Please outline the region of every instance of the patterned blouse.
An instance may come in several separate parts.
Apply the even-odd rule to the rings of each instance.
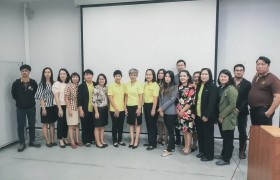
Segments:
[[[75,85],[71,83],[72,84],[68,84],[65,89],[65,95],[69,96],[68,97],[69,102],[70,100],[70,106],[71,110],[76,111],[78,110],[78,105],[77,101],[78,93],[78,84],[75,88]]]
[[[108,92],[107,87],[102,87],[98,85],[96,87],[95,85],[93,96],[93,106],[101,107],[108,106],[108,99],[107,94]]]
[[[46,82],[46,87],[44,88],[42,83],[40,83],[37,90],[34,98],[40,100],[44,100],[45,104],[45,107],[50,107],[54,106],[53,100],[54,102],[54,96],[52,92],[52,85],[51,85],[47,83]]]
[[[195,117],[193,107],[194,102],[195,98],[195,85],[191,84],[187,85],[189,86],[179,86],[178,89],[178,98],[177,111],[181,111],[187,103],[191,107],[186,111],[183,114],[183,116],[178,118],[178,128],[183,130],[183,132],[188,131],[192,133],[194,130],[194,119]]]

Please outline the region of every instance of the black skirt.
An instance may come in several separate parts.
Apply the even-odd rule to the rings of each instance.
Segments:
[[[50,107],[46,107],[47,115],[45,116],[42,115],[42,107],[40,112],[41,118],[41,123],[48,124],[50,124],[56,122],[57,117],[56,108],[57,107],[54,106]]]
[[[108,123],[108,106],[104,106],[106,107],[98,107],[99,117],[97,120],[95,117],[95,112],[93,109],[94,122],[94,126],[97,127],[102,127],[107,125]]]
[[[138,107],[137,105],[135,106],[127,106],[128,115],[127,116],[127,123],[130,125],[135,125],[136,123],[137,120],[137,125],[141,125],[142,123],[142,111],[139,117],[138,115],[137,117],[136,112]]]

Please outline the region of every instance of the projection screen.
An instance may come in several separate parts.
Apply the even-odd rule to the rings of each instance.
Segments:
[[[184,59],[191,74],[195,71],[200,70],[204,67],[208,67],[214,71],[215,63],[216,5],[216,0],[202,0],[200,1],[182,1],[155,3],[147,2],[110,4],[86,6],[82,6],[81,11],[82,19],[82,57],[83,69],[92,69],[94,73],[94,81],[99,73],[104,73],[107,77],[109,83],[113,82],[113,72],[118,69],[123,72],[123,82],[129,82],[128,72],[130,68],[135,68],[139,70],[138,80],[144,83],[144,76],[146,69],[152,68],[156,71],[161,68],[168,70],[173,70],[177,75],[176,65],[176,61],[180,59]],[[106,126],[106,130],[111,130],[111,121],[109,121],[109,126]],[[145,123],[142,132],[146,132]],[[127,126],[124,131],[128,131]]]

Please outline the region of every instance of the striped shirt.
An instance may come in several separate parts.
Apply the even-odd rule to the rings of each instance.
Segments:
[[[45,104],[45,107],[50,107],[54,106],[53,101],[54,101],[54,97],[52,91],[52,85],[51,85],[47,83],[46,84],[45,90],[42,83],[39,83],[39,85],[35,95],[34,98],[40,100],[44,100]]]

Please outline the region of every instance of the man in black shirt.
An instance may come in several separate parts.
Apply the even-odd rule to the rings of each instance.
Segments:
[[[248,108],[248,95],[251,88],[251,83],[243,77],[245,71],[245,67],[241,64],[238,64],[234,66],[234,75],[235,75],[234,79],[235,85],[238,91],[238,96],[236,104],[236,107],[239,112],[238,119],[239,142],[239,155],[240,159],[245,159],[246,157],[245,150],[246,148],[247,134],[246,130],[247,126],[247,117],[249,113]]]
[[[37,85],[36,81],[30,78],[29,75],[31,70],[30,66],[25,64],[20,67],[21,74],[21,78],[16,80],[13,84],[12,87],[12,95],[16,102],[17,111],[18,133],[19,141],[20,145],[18,149],[18,152],[22,152],[25,148],[26,147],[25,142],[24,132],[24,128],[26,121],[26,115],[28,119],[29,133],[29,146],[34,147],[40,147],[40,144],[35,143],[35,117],[36,113],[35,104],[35,99],[34,97],[37,90]]]

